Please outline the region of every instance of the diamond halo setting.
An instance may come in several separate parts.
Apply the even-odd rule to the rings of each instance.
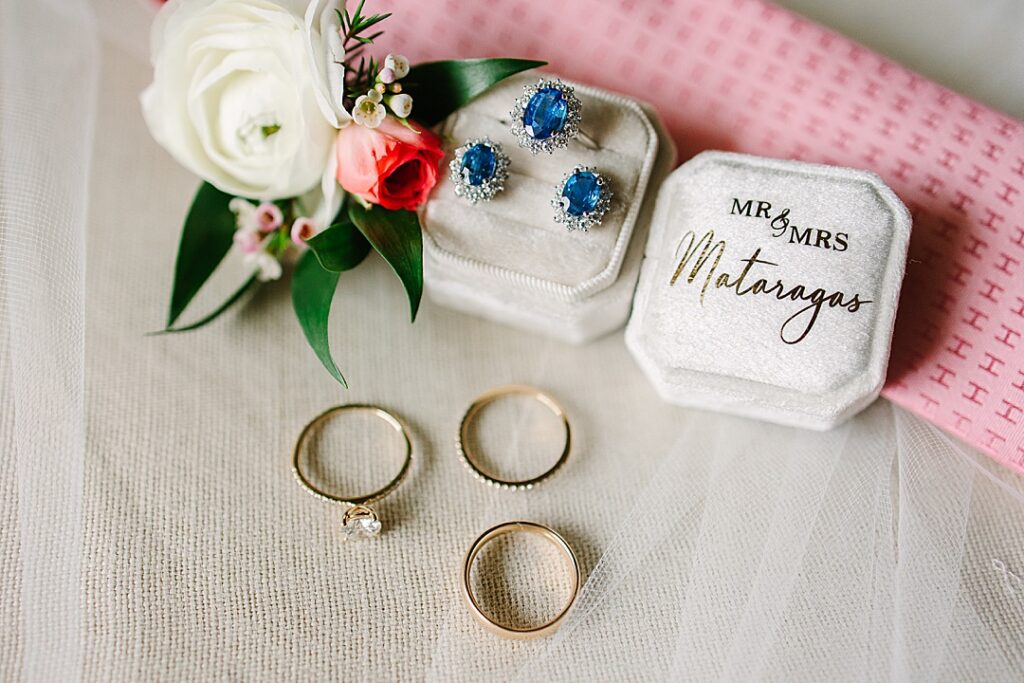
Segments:
[[[551,204],[556,210],[555,223],[564,224],[569,231],[580,230],[585,232],[601,223],[610,207],[613,194],[611,190],[609,180],[592,167],[584,166],[576,166],[573,170],[566,174],[557,188],[557,193]]]
[[[581,120],[582,104],[576,96],[572,87],[564,84],[559,80],[541,78],[536,84],[524,86],[524,94],[516,101],[511,113],[511,132],[521,146],[536,154],[542,151],[552,153],[557,149],[566,148],[570,140],[577,136]]]
[[[449,164],[449,176],[454,185],[455,194],[475,204],[479,201],[488,201],[504,189],[504,185],[508,178],[510,161],[503,151],[501,144],[491,141],[488,137],[469,139],[461,146],[454,150],[454,157]]]

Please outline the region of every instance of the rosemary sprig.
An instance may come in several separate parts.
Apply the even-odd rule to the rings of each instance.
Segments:
[[[383,33],[377,32],[371,35],[363,35],[367,30],[377,24],[391,16],[391,12],[363,16],[362,11],[366,0],[361,0],[352,15],[346,8],[342,11],[336,10],[343,29],[343,46],[347,53],[353,40],[361,46],[369,45]]]
[[[345,80],[349,80],[346,95],[353,100],[364,94],[372,87],[377,74],[380,69],[380,64],[373,56],[368,59],[364,57],[360,57],[357,68],[349,70],[350,77]]]
[[[351,15],[346,8],[336,11],[342,30],[343,47],[345,52],[346,82],[346,96],[353,100],[372,87],[380,67],[378,61],[372,57],[367,60],[362,51],[384,33],[380,30],[368,33],[370,29],[391,16],[391,12],[363,15],[365,0],[361,0]],[[353,66],[358,58],[358,68]]]

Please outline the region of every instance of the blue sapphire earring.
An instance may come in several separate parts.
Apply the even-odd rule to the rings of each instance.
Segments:
[[[488,201],[504,189],[504,184],[508,177],[509,159],[503,152],[501,145],[485,137],[468,140],[454,151],[454,157],[449,164],[449,173],[457,196],[462,197],[474,204],[480,201]]]
[[[572,171],[564,176],[562,182],[557,189],[558,194],[552,201],[552,206],[556,209],[555,222],[566,226],[569,231],[578,230],[587,231],[591,228],[600,224],[610,207],[613,194],[607,179],[592,167],[576,166]]]
[[[579,133],[582,105],[574,93],[574,89],[558,80],[549,80],[541,78],[535,85],[524,86],[524,93],[516,102],[511,112],[511,131],[521,146],[527,148],[534,154],[543,151],[550,153],[557,149],[564,148]]]

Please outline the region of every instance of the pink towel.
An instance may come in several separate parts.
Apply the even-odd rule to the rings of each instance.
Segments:
[[[1009,467],[1024,473],[1024,138],[1022,123],[953,93],[843,37],[778,7],[756,0],[507,0],[488,2],[390,0],[387,45],[404,52],[413,62],[458,57],[511,56],[546,59],[550,70],[571,79],[630,94],[655,105],[679,146],[681,160],[703,149],[722,149],[870,169],[880,174],[911,209],[915,224],[885,396],[985,451]]]

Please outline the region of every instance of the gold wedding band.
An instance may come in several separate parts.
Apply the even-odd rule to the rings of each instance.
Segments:
[[[546,636],[556,631],[576,600],[582,579],[580,565],[573,549],[563,537],[551,528],[537,523],[525,521],[513,521],[500,524],[485,531],[473,544],[464,559],[462,570],[462,593],[472,613],[483,625],[501,637],[513,639],[528,639]],[[493,619],[485,613],[477,601],[472,589],[471,572],[476,558],[486,544],[501,536],[518,532],[535,534],[544,538],[561,550],[571,566],[572,589],[569,599],[557,615],[549,621],[538,626],[521,628],[504,625]]]
[[[408,475],[412,462],[412,444],[407,429],[400,419],[388,411],[380,407],[366,404],[347,404],[333,407],[317,416],[304,427],[293,449],[291,464],[296,479],[311,495],[324,501],[343,505],[347,508],[342,519],[342,526],[346,539],[355,539],[371,537],[380,534],[381,524],[376,513],[368,506],[382,499],[394,491]],[[374,492],[362,496],[343,497],[329,493],[312,483],[302,471],[300,454],[313,432],[320,424],[337,415],[346,412],[367,412],[379,418],[402,436],[405,446],[404,461],[398,474],[382,488]]]
[[[503,489],[516,490],[529,490],[555,474],[567,461],[571,448],[571,430],[565,411],[553,397],[534,387],[525,385],[509,385],[495,388],[488,391],[476,398],[467,410],[461,421],[456,438],[456,449],[465,466],[479,479],[492,486]],[[471,449],[468,443],[468,430],[472,422],[484,407],[498,399],[510,395],[525,395],[534,398],[551,410],[562,422],[565,430],[565,440],[564,447],[557,461],[546,471],[535,477],[523,480],[505,480],[483,469],[477,462],[479,458]]]

